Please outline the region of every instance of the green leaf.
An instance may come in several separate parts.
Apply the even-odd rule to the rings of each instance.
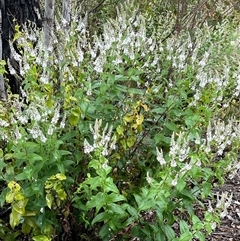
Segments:
[[[121,201],[125,201],[126,199],[123,195],[112,193],[111,194],[107,196],[106,201],[108,203],[112,203]]]
[[[32,228],[33,227],[29,226],[25,221],[22,225],[22,232],[25,234],[29,234]]]
[[[200,241],[205,241],[205,234],[204,236],[203,232],[197,231],[196,233],[195,231],[194,237]]]
[[[28,160],[31,161],[42,161],[43,160],[42,156],[39,155],[35,153],[31,153],[29,154],[28,155]]]
[[[186,185],[186,182],[180,178],[179,177],[176,187],[177,191],[180,192],[183,190]]]
[[[192,218],[192,224],[193,222],[192,228],[195,230],[202,230],[204,228],[204,224],[203,223],[196,215],[192,215],[191,220]]]
[[[131,216],[137,218],[138,216],[138,212],[135,208],[128,204],[124,204],[122,205],[125,209],[125,206],[127,210]]]
[[[156,134],[154,135],[154,139],[157,145],[158,144],[165,144],[170,145],[171,139],[171,138],[166,136],[163,134]]]
[[[163,114],[166,110],[167,109],[162,107],[159,107],[155,108],[149,111],[151,112],[159,114]]]
[[[101,221],[107,222],[110,218],[109,214],[106,212],[101,212],[103,213],[99,213],[92,221],[92,225],[96,223],[97,222],[103,222]]]
[[[96,213],[98,213],[98,212],[102,207],[106,205],[107,201],[107,196],[109,196],[105,193],[100,192],[95,196],[93,196],[91,200],[87,202],[86,207],[88,209],[96,208]]]
[[[181,193],[183,195],[186,197],[187,197],[192,200],[195,200],[195,196],[188,190],[186,188],[182,190]]]
[[[34,236],[32,239],[35,241],[51,241],[51,239],[44,235],[37,235],[39,236]]]
[[[204,199],[208,197],[211,192],[212,186],[212,184],[208,182],[204,182],[202,186],[203,186],[203,190],[201,194]]]
[[[178,132],[179,128],[178,129],[177,125],[172,122],[166,122],[165,125],[169,130],[176,132]]]
[[[174,231],[171,227],[171,226],[166,224],[166,225],[163,226],[164,231],[169,241],[174,239],[175,237],[175,232]]]
[[[145,211],[150,209],[154,207],[155,203],[156,204],[154,199],[146,199],[142,201],[138,208],[139,211]]]
[[[108,177],[105,182],[104,185],[103,189],[104,189],[105,192],[110,192],[119,193],[119,191],[117,187],[113,182],[113,179],[109,177]]]
[[[112,203],[108,205],[108,207],[112,212],[116,214],[120,217],[124,217],[128,215],[127,214],[125,210],[124,211],[124,206],[113,203]]]
[[[179,239],[179,241],[191,241],[193,237],[192,233],[188,231],[189,232],[186,232],[182,234],[181,235]]]
[[[183,234],[186,232],[189,232],[189,227],[187,223],[183,220],[180,220],[180,233]]]

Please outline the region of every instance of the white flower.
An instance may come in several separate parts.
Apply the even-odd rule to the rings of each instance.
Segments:
[[[153,183],[152,182],[152,178],[149,176],[149,172],[147,172],[147,174],[146,179],[149,184]]]
[[[51,122],[52,125],[56,125],[57,121],[58,122],[60,114],[59,113],[59,107],[57,107],[55,111],[54,115]]]
[[[165,165],[166,163],[166,162],[163,156],[163,153],[162,148],[160,152],[159,150],[156,146],[157,158],[157,159],[160,164],[161,165]]]
[[[177,176],[173,179],[171,184],[173,185],[171,186],[176,186],[178,182],[178,175],[175,175]]]
[[[5,120],[0,119],[0,126],[3,127],[8,127],[9,126],[9,122],[8,124]]]
[[[87,153],[85,154],[90,153],[93,151],[94,151],[94,147],[91,145],[89,143],[85,138],[84,141],[84,153]]]
[[[53,134],[54,130],[54,128],[52,124],[51,124],[48,129],[48,130],[47,134],[51,136]]]
[[[65,113],[64,116],[60,124],[60,128],[63,129],[65,127],[66,115]]]

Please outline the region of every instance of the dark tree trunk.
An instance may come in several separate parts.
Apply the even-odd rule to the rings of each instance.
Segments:
[[[18,64],[11,56],[11,52],[9,42],[13,39],[14,35],[14,25],[18,24],[18,25],[22,26],[24,24],[28,21],[34,22],[37,27],[42,27],[42,20],[40,7],[39,0],[0,0],[2,13],[2,45],[3,49],[2,56],[5,61],[9,60],[16,69],[17,72]],[[8,74],[7,73],[6,77],[9,81],[9,83],[12,93],[19,94],[20,90],[20,80],[15,76]]]

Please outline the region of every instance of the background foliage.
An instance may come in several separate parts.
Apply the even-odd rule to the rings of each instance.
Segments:
[[[175,241],[204,240],[226,214],[232,198],[223,193],[215,199],[211,188],[223,183],[226,175],[233,177],[239,167],[238,157],[240,128],[239,121],[239,24],[238,5],[233,1],[210,1],[200,4],[195,1],[171,1],[167,2],[151,1],[122,1],[117,2],[106,1],[86,18],[84,14],[96,6],[96,0],[87,5],[85,1],[73,2],[71,27],[64,32],[60,16],[56,18],[53,40],[49,49],[44,49],[41,31],[33,27],[20,32],[17,26],[14,41],[20,52],[13,53],[20,64],[20,73],[24,78],[21,97],[8,94],[8,102],[1,102],[0,115],[1,206],[8,215],[1,220],[0,238],[4,240],[20,240],[24,237],[33,240],[170,240]],[[196,207],[202,211],[196,213]]]

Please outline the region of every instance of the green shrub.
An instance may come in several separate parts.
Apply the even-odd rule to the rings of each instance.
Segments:
[[[163,41],[165,34],[158,27],[147,30],[145,18],[140,13],[134,16],[134,11],[126,11],[121,5],[117,11],[117,19],[110,19],[103,27],[103,33],[89,39],[82,19],[75,18],[68,33],[62,32],[60,24],[56,23],[56,34],[53,39],[53,45],[47,50],[42,46],[41,33],[36,36],[40,39],[35,47],[32,43],[35,36],[29,31],[17,32],[15,40],[18,46],[24,50],[20,63],[21,74],[24,78],[22,93],[23,99],[9,95],[8,103],[1,103],[0,116],[0,135],[1,141],[0,162],[2,190],[0,200],[1,206],[10,206],[9,225],[1,221],[0,234],[1,239],[9,235],[9,240],[16,240],[24,234],[36,241],[64,238],[71,240],[127,240],[134,238],[141,240],[163,240],[180,241],[196,239],[202,241],[220,222],[220,218],[226,215],[232,197],[222,193],[214,207],[213,186],[224,183],[224,176],[230,173],[232,178],[238,167],[237,154],[239,147],[239,115],[237,111],[239,92],[238,65],[239,47],[238,37],[239,27],[233,22],[225,21],[213,28],[207,24],[195,30],[194,36],[185,30],[177,36],[173,35]],[[195,211],[200,208],[202,215]]]

